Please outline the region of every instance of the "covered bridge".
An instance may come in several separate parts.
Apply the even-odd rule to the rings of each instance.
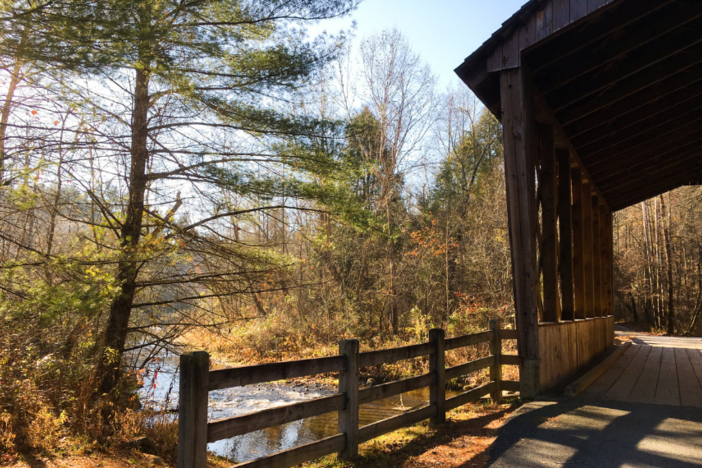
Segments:
[[[613,342],[613,256],[612,213],[680,186],[702,183],[702,2],[698,0],[533,0],[525,5],[455,71],[503,125],[507,190],[519,356],[521,360],[521,395],[530,398],[573,374]]]

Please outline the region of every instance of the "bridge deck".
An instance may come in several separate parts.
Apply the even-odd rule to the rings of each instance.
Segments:
[[[702,407],[702,339],[659,337],[636,335],[634,339],[634,345],[599,379],[584,393],[586,397],[608,400],[676,406],[687,406]]]

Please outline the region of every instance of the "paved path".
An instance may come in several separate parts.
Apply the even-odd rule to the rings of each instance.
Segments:
[[[558,397],[551,400],[536,401],[523,406],[500,431],[491,453],[492,462],[489,467],[576,467],[580,468],[659,467],[702,467],[702,366],[702,339],[651,337],[637,335],[632,346],[619,361],[582,395],[573,399]]]

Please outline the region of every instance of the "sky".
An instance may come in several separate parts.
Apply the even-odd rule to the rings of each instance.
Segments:
[[[442,87],[460,82],[453,71],[468,56],[484,42],[510,17],[524,4],[527,0],[363,0],[359,7],[350,17],[322,22],[319,27],[331,33],[348,28],[354,19],[358,25],[356,35],[360,38],[395,27],[407,38],[412,48],[432,69]]]

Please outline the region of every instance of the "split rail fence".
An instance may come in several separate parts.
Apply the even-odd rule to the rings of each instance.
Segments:
[[[517,339],[516,330],[502,330],[497,320],[491,320],[488,331],[447,339],[443,329],[430,329],[428,343],[397,348],[359,353],[358,340],[340,340],[340,356],[213,370],[209,370],[209,354],[202,351],[184,353],[180,358],[179,432],[178,437],[178,468],[206,468],[207,443],[213,442],[331,412],[338,412],[338,434],[310,443],[237,465],[237,468],[285,468],[337,452],[345,459],[357,456],[359,444],[393,431],[431,418],[435,423],[444,423],[447,411],[477,400],[489,394],[494,401],[501,401],[503,391],[519,391],[519,382],[502,380],[502,365],[520,365],[519,356],[501,354],[501,340]],[[339,374],[339,392],[333,395],[243,415],[207,422],[208,391],[334,372]],[[360,405],[425,387],[430,387],[430,400],[428,405],[359,428],[359,409]],[[363,367],[395,362],[429,355],[431,372],[423,375],[359,389],[359,370]],[[490,382],[448,399],[445,394],[446,380],[490,368]],[[490,343],[490,356],[445,369],[445,352],[482,343]]]

